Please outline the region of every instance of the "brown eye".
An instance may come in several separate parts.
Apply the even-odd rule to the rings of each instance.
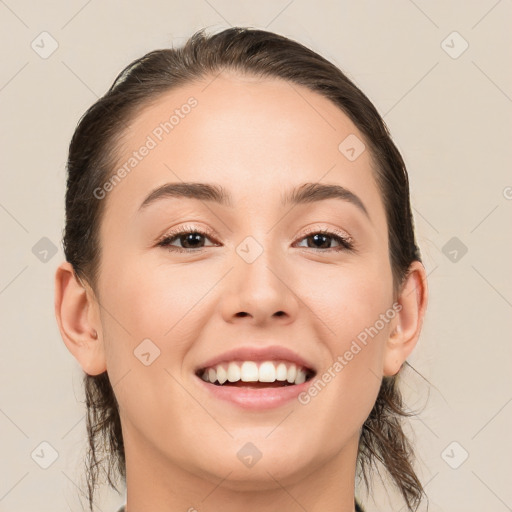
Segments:
[[[167,234],[158,244],[158,246],[164,247],[172,251],[177,251],[200,252],[204,247],[204,239],[210,239],[209,234],[194,228],[184,228]],[[176,241],[181,247],[175,245]]]
[[[332,232],[323,230],[321,231],[315,232],[308,234],[300,240],[307,240],[307,247],[312,249],[341,251],[342,250],[350,250],[354,247],[348,238]],[[330,246],[333,240],[339,244],[338,248]]]

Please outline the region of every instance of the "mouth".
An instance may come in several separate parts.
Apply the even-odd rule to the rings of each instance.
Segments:
[[[200,378],[207,383],[219,387],[232,387],[258,389],[280,388],[300,385],[311,380],[316,374],[315,370],[284,360],[259,362],[253,361],[233,361],[221,363],[210,367],[200,368],[195,372],[196,376]]]

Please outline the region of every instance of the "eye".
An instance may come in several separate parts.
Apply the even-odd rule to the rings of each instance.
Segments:
[[[300,240],[309,240],[313,241],[311,246],[308,241],[307,247],[322,251],[325,250],[339,251],[346,250],[353,250],[353,243],[350,237],[341,232],[325,230],[313,230]],[[332,239],[340,245],[336,248],[330,247]]]
[[[156,245],[167,248],[171,251],[184,252],[202,252],[201,249],[205,246],[201,246],[202,238],[207,238],[212,237],[210,233],[196,228],[192,226],[185,226],[165,234],[165,235]],[[176,242],[182,243],[182,247],[178,247],[172,244]]]
[[[200,253],[205,246],[203,239],[216,240],[210,232],[199,229],[193,226],[184,226],[166,234],[156,245],[167,248],[169,251]],[[353,250],[353,243],[351,238],[342,232],[326,230],[313,230],[300,239],[308,241],[307,248],[311,248],[322,252],[329,251],[334,251]],[[332,241],[338,243],[338,247],[331,247]],[[181,248],[175,245],[176,242],[181,243]],[[215,243],[210,246],[215,246]]]

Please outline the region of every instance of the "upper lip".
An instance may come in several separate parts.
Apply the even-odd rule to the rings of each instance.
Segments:
[[[196,372],[213,367],[220,363],[233,361],[237,360],[242,361],[252,361],[256,362],[282,360],[291,362],[297,365],[305,368],[315,373],[317,373],[312,363],[290,349],[279,345],[270,345],[272,346],[260,347],[250,346],[240,347],[227,351],[212,358],[206,361],[196,368]]]

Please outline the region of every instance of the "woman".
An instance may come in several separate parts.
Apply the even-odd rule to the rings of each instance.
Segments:
[[[427,302],[426,275],[415,240],[406,167],[379,114],[365,95],[334,65],[298,43],[267,31],[233,28],[211,36],[199,31],[181,48],[154,51],[131,63],[79,122],[69,148],[64,245],[66,260],[56,272],[56,315],[63,340],[84,371],[90,451],[87,463],[90,508],[103,456],[110,485],[120,476],[127,489],[126,512],[183,510],[362,511],[354,496],[357,477],[362,475],[368,488],[368,472],[378,459],[389,472],[409,510],[417,510],[424,491],[413,469],[413,451],[401,428],[402,405],[397,379],[419,336]]]

